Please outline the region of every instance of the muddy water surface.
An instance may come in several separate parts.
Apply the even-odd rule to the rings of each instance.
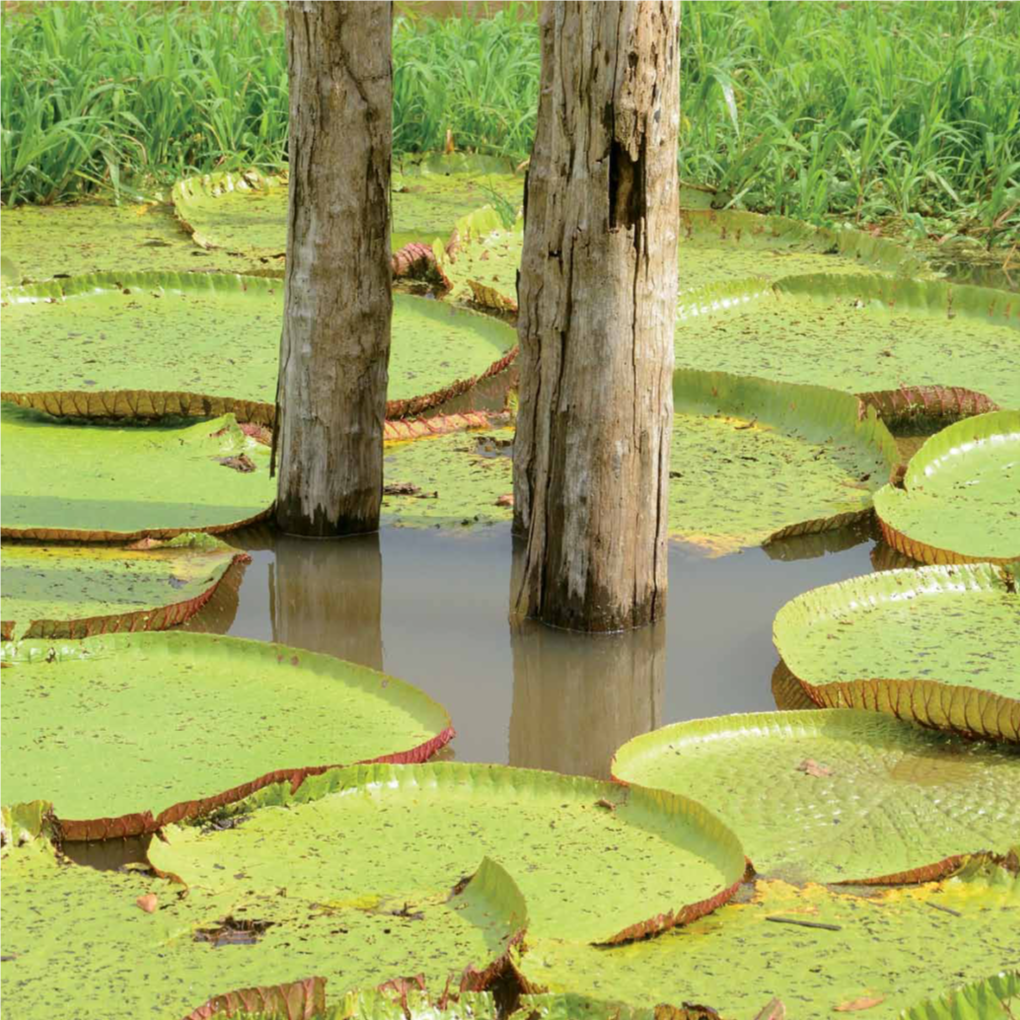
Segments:
[[[222,613],[220,630],[238,636],[286,643],[347,658],[396,675],[421,687],[449,709],[458,733],[451,751],[457,760],[494,762],[605,776],[613,750],[632,736],[670,722],[726,713],[775,709],[769,678],[778,659],[771,643],[771,619],[786,601],[811,588],[871,571],[872,541],[864,536],[836,532],[823,543],[801,542],[709,560],[675,544],[670,549],[670,588],[667,619],[655,627],[622,636],[588,637],[554,631],[531,622],[510,622],[508,608],[515,549],[508,525],[467,533],[386,529],[378,535],[330,542],[298,540],[265,532],[239,533],[235,541],[253,555],[238,595],[227,604],[209,609]]]

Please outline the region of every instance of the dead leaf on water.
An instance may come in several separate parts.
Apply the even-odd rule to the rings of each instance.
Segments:
[[[797,771],[805,773],[814,777],[824,777],[833,775],[833,770],[827,766],[818,763],[812,759],[804,759],[797,767]]]
[[[145,912],[150,914],[156,912],[158,905],[158,897],[154,894],[150,893],[139,896],[136,900],[137,906]]]
[[[841,1012],[845,1012],[860,1011],[868,1009],[880,1004],[884,1001],[884,995],[875,995],[873,996],[864,996],[851,1001],[842,1003],[834,1007],[834,1011]]]

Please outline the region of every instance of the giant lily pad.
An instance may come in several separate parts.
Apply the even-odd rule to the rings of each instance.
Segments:
[[[419,978],[438,995],[448,989],[483,987],[500,974],[527,918],[522,899],[512,880],[494,861],[483,861],[463,883],[404,910],[405,904],[370,897],[348,904],[330,897],[328,888],[316,903],[293,896],[240,895],[226,899],[193,887],[187,897],[178,897],[170,884],[134,873],[102,872],[61,862],[48,845],[38,840],[5,856],[2,864],[5,920],[2,989],[6,1008],[29,1020],[58,1016],[72,1004],[75,1020],[137,1020],[138,1016],[196,1017],[196,1004],[216,999],[226,989],[292,985],[306,975],[317,974],[324,980],[332,999],[344,1003],[361,998],[344,996],[348,991],[406,978],[410,986]],[[154,896],[153,913],[138,908],[139,896]],[[317,1000],[313,986],[303,1004],[314,1006]]]
[[[872,493],[888,478],[889,466],[897,460],[895,442],[884,425],[852,396],[819,387],[775,383],[756,378],[679,369],[674,375],[674,423],[671,454],[669,526],[671,535],[717,555],[789,535],[818,532],[870,516]]]
[[[716,284],[680,296],[675,342],[677,367],[724,370],[798,383],[821,384],[854,393],[891,390],[903,384],[965,387],[983,394],[1004,406],[1020,406],[1020,302],[1016,295],[982,288],[863,275],[820,274],[787,277],[773,284],[762,279]]]
[[[689,210],[681,210],[679,264],[681,290],[700,288],[707,285],[758,277],[773,281],[786,276],[814,273],[846,273],[868,268],[916,277],[926,272],[922,258],[893,242],[851,229],[837,230],[816,227],[798,220],[734,210]]]
[[[528,937],[528,951],[519,963],[525,980],[535,988],[624,1000],[635,1006],[691,1002],[713,1006],[721,1016],[750,1020],[773,996],[785,1004],[787,1016],[799,1020],[828,1020],[844,1011],[882,1018],[898,1017],[901,1010],[1002,969],[1015,971],[1018,961],[1016,933],[1020,924],[1020,886],[1014,873],[988,866],[942,882],[859,895],[812,884],[800,889],[780,881],[756,881],[750,901],[736,901],[688,927],[631,945],[601,949],[574,942]]]
[[[1020,799],[1020,756],[999,746],[971,742],[873,713],[845,709],[727,716],[675,724],[632,739],[617,752],[612,771],[618,779],[702,797],[740,836],[757,872],[799,881],[841,882],[922,880],[947,871],[965,854],[986,849],[1008,850],[1018,835],[1016,806]]]
[[[384,453],[385,486],[382,507],[383,520],[393,525],[419,527],[488,524],[511,520],[512,514],[512,475],[511,451],[514,432],[511,427],[484,431],[463,431],[387,444]]]
[[[933,726],[969,734],[1020,742],[1020,600],[1011,577],[1003,569],[988,564],[892,570],[853,579],[810,591],[785,604],[776,617],[773,630],[775,644],[787,666],[819,705],[876,708]]]
[[[272,897],[285,887],[288,897],[343,903],[382,899],[411,907],[447,890],[485,854],[498,859],[519,885],[528,905],[529,931],[609,944],[683,924],[728,900],[744,872],[744,855],[734,835],[696,802],[669,793],[544,772],[483,765],[439,764],[409,767],[370,764],[308,778],[294,794],[286,783],[268,787],[230,810],[251,816],[228,832],[177,826],[166,831],[168,842],[150,846],[151,863],[192,886],[223,894],[239,887]]]
[[[3,794],[8,803],[44,798],[54,801],[65,838],[84,839],[151,831],[168,822],[199,815],[272,782],[299,783],[304,775],[336,764],[361,760],[422,761],[449,741],[453,733],[447,712],[421,691],[395,678],[340,660],[279,645],[203,635],[170,633],[102,636],[64,645],[29,640],[3,645]]]
[[[896,550],[928,563],[987,561],[1004,563],[1020,557],[1020,410],[987,413],[957,422],[928,439],[909,462],[901,490],[888,485],[876,495],[876,507],[885,540]]]
[[[2,536],[54,541],[122,541],[148,536],[171,537],[186,531],[224,532],[268,515],[277,488],[268,471],[269,449],[244,435],[232,415],[189,426],[115,427],[58,423],[38,412],[4,403],[0,409],[0,434],[2,438]]]
[[[274,413],[284,286],[279,280],[222,274],[109,273],[8,290],[2,293],[6,360],[3,398],[60,415],[111,417],[149,417],[169,414],[206,416],[235,411],[241,420],[270,423]],[[395,295],[387,413],[390,418],[420,412],[466,389],[477,379],[503,370],[515,354],[516,334],[501,322],[422,298]]]
[[[219,173],[183,179],[174,185],[172,195],[175,212],[198,245],[231,253],[240,258],[279,259],[286,251],[289,188],[286,174],[268,175],[252,170],[244,173]],[[515,176],[509,163],[484,157],[433,156],[392,173],[392,242],[394,251],[410,241],[430,242],[436,238],[447,238],[459,217],[488,201],[493,191],[515,209],[523,199],[523,177]]]
[[[196,245],[165,206],[129,204],[116,206],[95,202],[84,202],[79,204],[42,206],[24,205],[0,211],[4,256],[12,264],[12,279],[4,278],[3,286],[104,272],[133,273],[141,267],[154,272],[220,271],[261,273],[268,267],[259,260],[235,257],[218,250],[206,250]]]
[[[145,548],[75,547],[8,544],[3,550],[0,610],[4,640],[14,637],[79,638],[113,631],[162,630],[187,621],[210,600],[231,566],[241,570],[251,557],[207,535],[185,534],[166,543],[145,543]]]
[[[681,291],[745,281],[752,277],[759,281],[776,281],[783,277],[813,273],[860,273],[863,268],[914,276],[927,275],[922,258],[895,243],[854,230],[833,230],[778,216],[765,216],[749,212],[681,209],[678,262]],[[501,311],[516,307],[516,278],[523,242],[523,219],[508,229],[490,205],[459,219],[448,249],[447,272],[456,284],[455,296]]]

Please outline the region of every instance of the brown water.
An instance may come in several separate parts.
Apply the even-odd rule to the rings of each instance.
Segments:
[[[238,636],[285,643],[348,658],[416,683],[450,710],[458,734],[451,751],[458,760],[494,762],[606,777],[612,752],[631,737],[670,722],[718,714],[775,709],[769,680],[778,659],[771,642],[772,617],[787,600],[813,587],[872,571],[870,538],[847,532],[710,560],[673,543],[670,550],[670,588],[667,618],[656,626],[628,634],[593,637],[559,632],[531,622],[510,623],[508,605],[515,550],[508,525],[462,533],[385,528],[379,535],[333,541],[304,541],[263,531],[238,533],[233,542],[251,551],[252,559],[238,593],[222,592],[207,609],[207,628]]]

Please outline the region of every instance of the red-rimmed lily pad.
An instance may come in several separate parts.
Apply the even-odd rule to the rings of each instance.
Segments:
[[[420,690],[400,680],[348,662],[279,645],[230,638],[172,633],[108,635],[64,644],[30,640],[2,645],[3,719],[3,793],[8,803],[44,798],[53,801],[64,839],[95,839],[149,832],[182,818],[199,816],[272,783],[300,784],[304,777],[340,764],[366,760],[422,762],[451,739],[453,732],[447,712]]]
[[[814,589],[787,603],[775,617],[773,639],[787,667],[816,703],[832,707],[874,708],[928,725],[972,735],[1020,742],[1020,600],[1012,575],[991,563],[889,570]]]
[[[225,532],[260,519],[270,513],[277,486],[269,471],[269,449],[246,435],[231,415],[192,425],[109,426],[58,422],[45,414],[4,402],[0,408],[0,435],[2,439],[2,501],[0,523],[3,537],[55,541],[130,541],[146,537],[171,538],[187,531]]]
[[[274,412],[284,291],[281,280],[224,274],[176,273],[105,273],[2,291],[5,363],[2,397],[58,416],[147,418],[174,415],[206,417],[234,412],[240,421],[271,424]],[[503,322],[429,299],[395,294],[386,416],[394,418],[423,412],[507,367],[516,353],[516,333]]]
[[[255,259],[282,264],[286,248],[289,186],[286,172],[267,175],[251,169],[242,173],[217,173],[182,179],[173,186],[172,197],[177,217],[199,246],[232,254],[236,259]],[[515,176],[510,162],[491,157],[456,154],[452,156],[430,155],[418,162],[395,168],[392,178],[392,243],[395,250],[414,240],[429,243],[436,238],[447,238],[459,217],[488,201],[493,191],[515,209],[523,201],[523,176]]]
[[[740,836],[753,866],[760,874],[797,881],[882,883],[925,880],[950,871],[965,854],[988,849],[1008,852],[1018,835],[1016,806],[1020,799],[1020,759],[1015,750],[935,732],[876,713],[839,709],[726,716],[675,724],[632,739],[616,753],[612,774],[621,780],[699,796]]]
[[[845,1013],[892,1019],[921,1001],[1017,965],[1016,932],[1020,926],[1020,885],[1013,871],[986,863],[943,882],[859,893],[812,884],[800,888],[781,881],[757,881],[748,892],[710,916],[657,938],[605,950],[575,942],[528,936],[528,949],[518,964],[525,981],[536,990],[570,992],[647,1007],[701,1003],[714,1008],[719,1016],[752,1020],[772,998],[783,1002],[790,1020],[827,1020]]]
[[[71,1002],[76,1020],[133,1020],[149,1014],[172,1018],[208,1016],[199,1003],[230,1005],[262,997],[268,1006],[294,1002],[315,1010],[323,983],[334,1008],[363,1003],[385,1005],[384,997],[348,993],[384,984],[387,998],[399,998],[399,988],[425,986],[434,998],[460,999],[460,992],[487,986],[507,970],[527,921],[526,906],[511,877],[493,860],[484,860],[443,893],[412,904],[370,897],[347,904],[324,897],[315,903],[295,896],[264,897],[254,893],[223,897],[193,887],[183,898],[174,884],[134,871],[102,871],[67,864],[43,839],[4,853],[2,867],[5,925],[2,988],[6,1008],[23,1017],[58,1016]],[[315,1011],[291,1014],[268,1013],[277,1020],[322,1016]]]
[[[914,277],[929,276],[923,258],[896,243],[852,229],[833,230],[783,216],[765,215],[738,210],[682,209],[680,213],[679,250],[680,288],[686,290],[755,276],[773,280],[788,276],[812,273],[857,273],[867,269]]]
[[[789,382],[830,386],[853,394],[922,386],[962,387],[984,395],[1003,406],[1020,406],[1020,297],[992,289],[870,275],[833,274],[791,275],[773,283],[761,278],[713,284],[680,295],[675,340],[676,366],[756,375]]]
[[[866,408],[853,396],[824,388],[772,382],[758,378],[680,369],[674,375],[674,423],[670,465],[669,534],[716,556],[789,536],[821,532],[871,517],[873,493],[884,483],[898,458],[894,439],[872,409]]]
[[[187,621],[211,599],[230,569],[240,572],[251,559],[247,554],[205,534],[186,534],[165,542],[143,540],[140,547],[7,545],[3,550],[0,608],[4,641],[13,638],[80,638],[117,631],[163,630]]]
[[[244,824],[225,831],[204,831],[193,826],[165,829],[167,841],[150,847],[150,859],[156,867],[206,891],[227,893],[238,885],[271,896],[286,888],[288,897],[355,902],[371,896],[412,904],[443,890],[473,868],[472,862],[487,854],[499,860],[519,885],[528,907],[529,930],[605,944],[628,940],[688,922],[722,904],[732,895],[744,872],[744,854],[732,833],[698,803],[670,793],[532,770],[452,763],[417,766],[370,765],[332,771],[307,779],[294,793],[286,783],[263,789],[225,813],[249,815]]]
[[[983,414],[954,423],[927,440],[908,463],[902,489],[889,485],[876,494],[876,507],[885,540],[898,551],[929,564],[986,561],[1004,563],[1020,558],[1020,409]]]

